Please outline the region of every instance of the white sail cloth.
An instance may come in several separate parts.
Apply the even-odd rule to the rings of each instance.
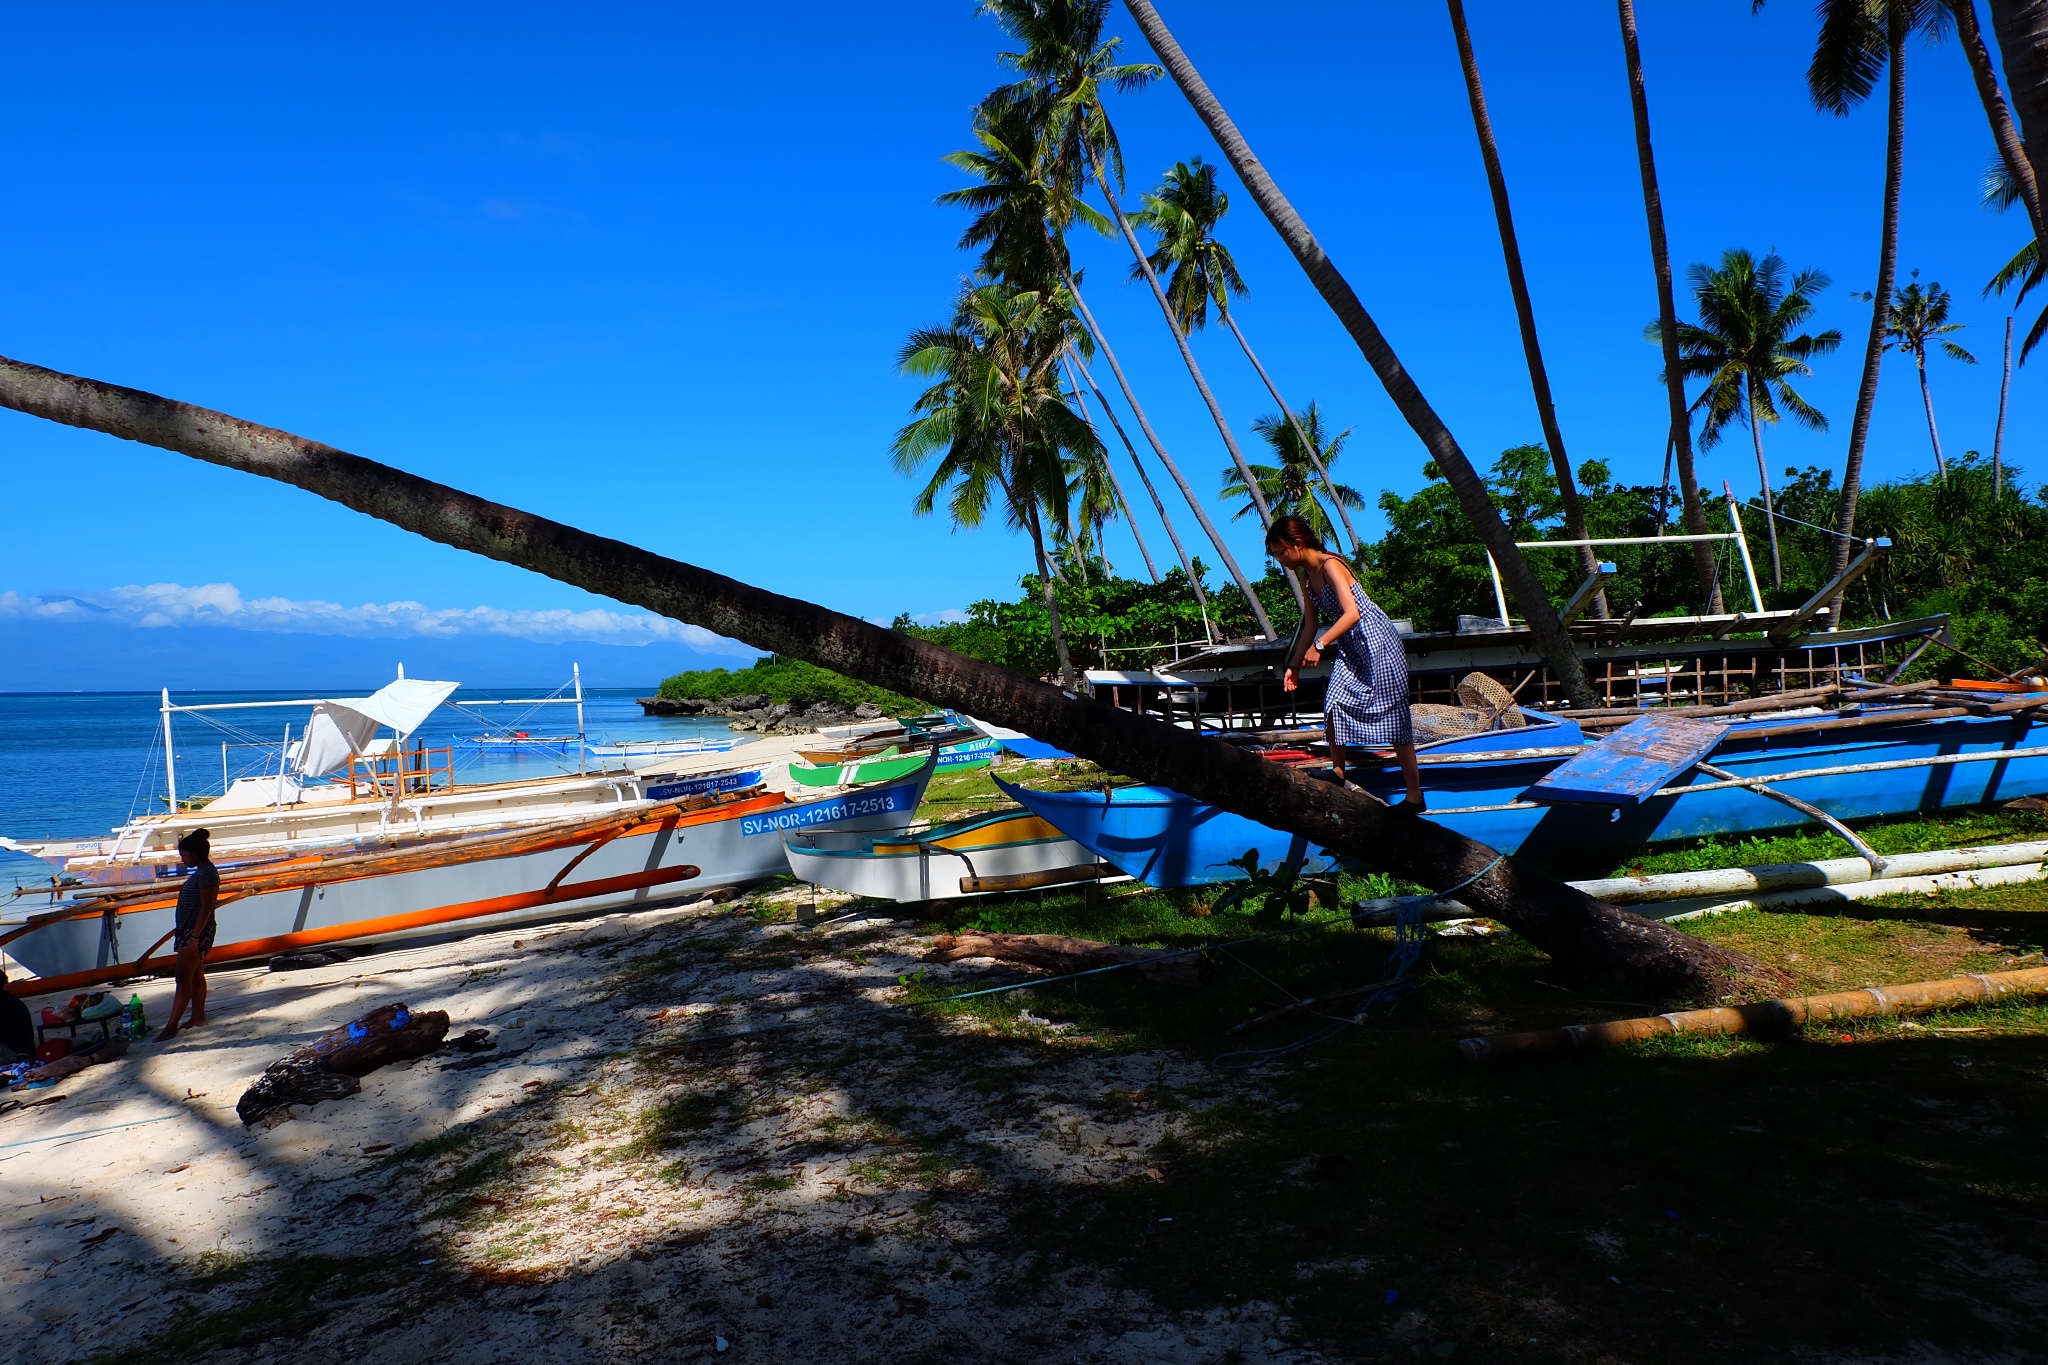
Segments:
[[[317,777],[341,768],[365,749],[381,726],[388,726],[401,737],[411,734],[460,684],[456,682],[400,678],[365,698],[325,700],[318,703],[303,739],[293,746],[292,769],[303,777]]]

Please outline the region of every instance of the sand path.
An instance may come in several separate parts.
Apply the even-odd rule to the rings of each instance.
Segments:
[[[1002,1036],[889,1008],[923,944],[894,921],[846,914],[809,930],[785,923],[791,892],[401,947],[310,972],[227,971],[211,977],[211,1025],[60,1082],[61,1102],[0,1117],[0,1237],[9,1250],[0,1327],[23,1360],[73,1361],[113,1355],[216,1360],[778,1360],[1310,1360],[1273,1306],[1251,1302],[1169,1314],[1086,1267],[1035,1252],[1011,1231],[1015,1212],[1065,1183],[1145,1179],[1148,1148],[1186,1122],[1189,1109],[1145,1097],[1220,1095],[1223,1083],[1192,1061],[1166,1054],[1103,1054],[1056,1025]],[[452,1032],[490,1028],[497,1050],[472,1056],[450,1051],[371,1074],[359,1094],[245,1130],[233,1105],[269,1061],[380,1003],[450,1012]],[[165,1017],[170,982],[136,986],[154,1023]],[[961,963],[933,975],[981,980],[986,964]]]

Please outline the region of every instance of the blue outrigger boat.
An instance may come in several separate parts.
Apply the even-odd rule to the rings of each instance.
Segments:
[[[1988,715],[1931,714],[1922,708],[1870,708],[1852,721],[1816,729],[1815,715],[1733,718],[1701,748],[1648,775],[1654,780],[1607,794],[1551,779],[1600,757],[1619,737],[1589,747],[1576,722],[1527,710],[1524,728],[1457,737],[1420,748],[1429,819],[1505,853],[1619,849],[1696,837],[1757,834],[1813,823],[1787,796],[1843,821],[1934,812],[2048,794],[2048,724],[2030,711]],[[1302,840],[1162,787],[1140,786],[1081,792],[1042,792],[1000,783],[1012,798],[1124,872],[1157,887],[1186,886],[1240,878],[1244,873],[1228,864],[1253,849],[1268,866],[1298,859],[1311,871],[1351,865]],[[1395,801],[1403,792],[1398,768],[1354,755],[1351,778],[1376,796]]]

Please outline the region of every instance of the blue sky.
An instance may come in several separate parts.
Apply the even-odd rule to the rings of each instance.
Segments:
[[[916,388],[892,369],[904,333],[941,318],[967,259],[952,246],[963,220],[931,201],[958,181],[939,156],[966,143],[969,105],[998,80],[999,34],[964,0],[883,6],[685,7],[48,7],[15,13],[0,61],[0,106],[20,137],[0,246],[15,265],[0,322],[0,353],[210,405],[866,617],[941,613],[1013,588],[1030,555],[1020,538],[915,519],[885,452]],[[128,444],[0,413],[9,528],[0,541],[0,688],[130,684],[118,662],[120,634],[230,628],[338,633],[336,654],[401,655],[407,638],[472,639],[544,644],[551,669],[566,639],[646,662],[644,682],[719,647],[577,590],[423,542],[295,491]],[[1165,7],[1182,41],[1476,460],[1539,436],[1447,21],[1439,6],[1179,3]],[[1814,23],[1807,4],[1643,6],[1643,45],[1674,256],[1680,267],[1741,244],[1833,275],[1818,321],[1850,338],[1805,388],[1835,430],[1769,432],[1772,466],[1841,463],[1869,313],[1847,294],[1874,283],[1882,111],[1818,115],[1802,84]],[[1619,46],[1609,8],[1470,5],[1568,446],[1635,482],[1659,477],[1663,400],[1640,328],[1655,311]],[[2025,232],[1977,203],[1991,144],[1960,51],[1913,46],[1901,264],[1950,286],[1978,367],[1936,362],[1936,401],[1950,449],[1990,448],[2001,310],[1977,291]],[[1254,207],[1230,179],[1236,205],[1225,232],[1253,289],[1239,316],[1285,393],[1356,429],[1341,473],[1369,494],[1418,487],[1424,452]],[[1150,301],[1113,242],[1086,241],[1093,303],[1171,450],[1207,490],[1227,460]],[[1216,155],[1176,91],[1164,83],[1113,104],[1136,191],[1177,158]],[[1873,478],[1921,472],[1932,463],[1909,363],[1889,361],[1868,456]],[[1194,343],[1240,436],[1271,402],[1221,334]],[[75,603],[110,661],[42,670],[27,643]],[[2007,455],[2029,462],[2044,411],[2032,367],[2016,377]],[[1705,477],[1754,492],[1755,467],[1740,436],[1703,461]],[[1110,542],[1121,570],[1141,568],[1127,534]],[[1257,537],[1238,522],[1234,548],[1254,560]]]

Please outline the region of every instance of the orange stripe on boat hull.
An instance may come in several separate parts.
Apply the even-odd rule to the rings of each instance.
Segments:
[[[640,872],[532,891],[216,946],[205,958],[208,966],[297,949],[424,928],[559,903],[565,904],[624,891],[645,889],[700,877],[700,867],[684,865]],[[174,958],[145,959],[131,963],[8,984],[7,990],[21,996],[37,995],[170,970]]]

